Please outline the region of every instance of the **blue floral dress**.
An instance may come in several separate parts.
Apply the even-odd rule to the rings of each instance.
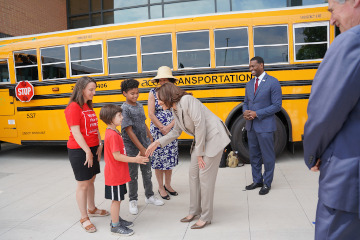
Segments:
[[[174,139],[174,141],[170,143],[163,148],[159,147],[154,151],[151,160],[151,164],[153,169],[170,170],[175,167],[178,163],[178,141]],[[155,89],[151,89],[149,94],[153,94],[155,99],[155,115],[161,123],[165,126],[171,123],[174,118],[170,110],[163,110],[161,106],[158,104],[158,100],[156,94]],[[159,129],[151,121],[150,127],[150,131],[154,141],[162,137],[163,135]]]

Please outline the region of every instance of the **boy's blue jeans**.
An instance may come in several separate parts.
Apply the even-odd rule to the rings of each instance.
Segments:
[[[152,187],[152,183],[151,179],[152,175],[151,165],[151,161],[150,161],[146,163],[146,165],[135,163],[129,163],[129,171],[131,179],[132,180],[128,183],[129,189],[129,199],[130,201],[134,200],[138,200],[138,172],[139,166],[140,164],[141,175],[142,173],[143,185],[145,190],[145,194],[146,198],[148,198],[154,195],[154,193]]]

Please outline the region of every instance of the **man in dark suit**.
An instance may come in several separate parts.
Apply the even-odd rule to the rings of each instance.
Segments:
[[[330,23],[339,27],[342,33],[334,40],[320,65],[313,82],[307,111],[308,117],[304,131],[304,159],[307,166],[313,171],[320,171],[319,186],[319,197],[316,215],[315,234],[315,239],[336,239],[347,240],[360,238],[360,201],[359,197],[360,185],[359,181],[360,169],[360,0],[329,0],[329,10],[331,14]]]
[[[246,85],[245,98],[243,108],[243,116],[246,120],[246,127],[249,147],[250,161],[252,169],[253,183],[247,186],[246,185],[246,190],[252,190],[258,187],[262,187],[258,194],[265,195],[270,191],[271,185],[273,179],[275,164],[274,137],[274,132],[276,129],[275,113],[281,110],[282,102],[282,96],[281,87],[277,79],[267,74],[264,70],[264,62],[263,58],[256,56],[250,60],[249,68],[253,77]],[[264,163],[265,172],[262,176],[262,163]]]

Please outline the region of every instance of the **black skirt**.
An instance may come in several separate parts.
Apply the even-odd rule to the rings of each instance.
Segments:
[[[94,176],[99,173],[100,173],[100,165],[98,160],[96,159],[98,158],[96,154],[98,147],[99,146],[95,146],[90,148],[92,152],[93,156],[93,166],[89,168],[88,169],[88,164],[84,165],[84,164],[86,160],[86,153],[81,148],[77,149],[69,149],[68,147],[68,154],[69,158],[75,177],[76,181],[83,181],[90,180]]]

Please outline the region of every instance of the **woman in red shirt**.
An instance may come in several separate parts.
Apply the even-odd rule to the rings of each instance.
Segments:
[[[96,174],[100,173],[100,167],[99,163],[102,151],[101,137],[98,128],[98,120],[94,111],[93,112],[92,99],[95,94],[96,84],[95,80],[89,77],[82,77],[77,82],[75,86],[68,105],[65,111],[65,115],[67,123],[70,129],[70,133],[69,140],[67,144],[69,158],[75,177],[77,181],[76,198],[81,215],[80,223],[87,232],[95,232],[96,230],[95,226],[90,221],[89,216],[106,216],[110,214],[105,210],[100,210],[96,208],[94,198],[95,193],[94,184]]]

